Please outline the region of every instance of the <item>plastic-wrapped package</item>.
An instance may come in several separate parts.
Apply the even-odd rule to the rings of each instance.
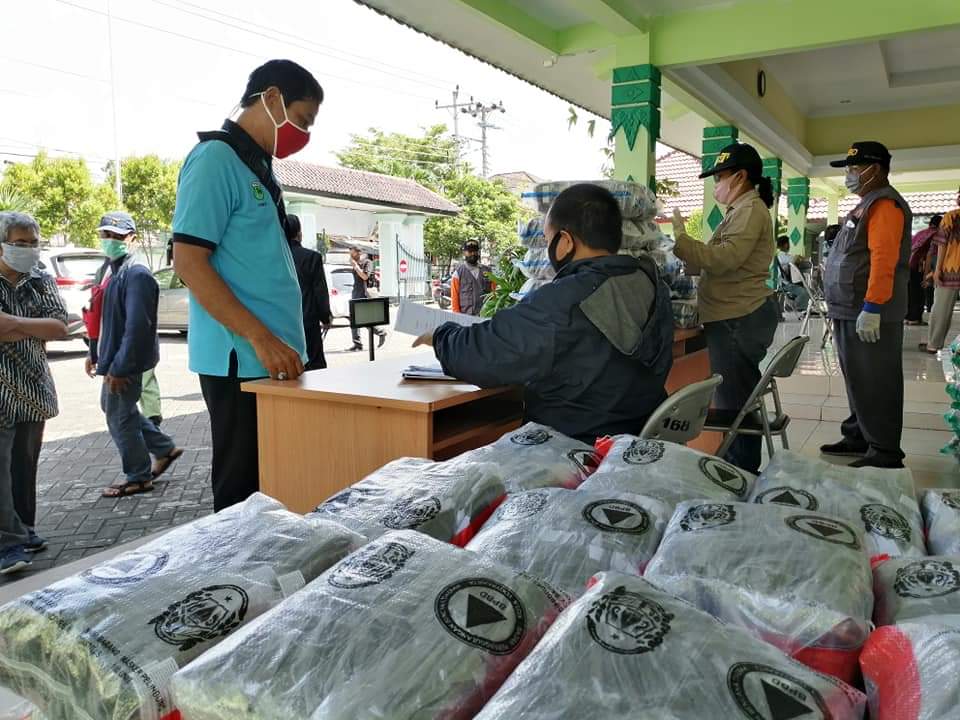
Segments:
[[[911,558],[890,559],[874,566],[875,621],[877,625],[890,625],[934,615],[960,614],[960,556],[934,556],[921,559]]]
[[[940,453],[946,455],[954,457],[956,460],[960,461],[960,436],[954,437],[940,450]]]
[[[656,196],[646,185],[629,181],[604,180],[568,181],[545,182],[537,184],[532,191],[524,192],[521,196],[522,201],[530,207],[542,214],[546,214],[556,197],[564,190],[573,185],[585,183],[601,186],[608,190],[619,203],[623,218],[630,219],[651,220],[657,215],[659,208]]]
[[[697,277],[683,274],[676,278],[671,288],[671,298],[677,300],[695,300],[698,295],[698,284]]]
[[[926,489],[921,496],[921,504],[925,527],[928,547],[931,554],[940,555],[960,554],[960,489]]]
[[[759,477],[749,500],[759,503],[774,503],[790,507],[821,512],[839,518],[850,524],[862,527],[866,534],[864,548],[869,557],[925,556],[926,552],[923,537],[923,525],[910,469],[892,470],[872,468],[856,469],[835,465],[790,451],[783,450],[776,453]]]
[[[502,474],[496,465],[462,456],[446,462],[434,462],[426,459],[404,458],[393,461],[322,503],[308,517],[322,517],[339,522],[355,530],[371,540],[393,529],[414,529],[442,541],[462,546],[466,544],[506,495]]]
[[[599,456],[590,446],[562,434],[550,427],[530,422],[517,430],[507,433],[493,443],[467,452],[454,459],[460,463],[493,463],[498,469],[508,492],[513,493],[539,488],[552,487],[577,488],[599,465]]]
[[[552,280],[537,279],[529,278],[524,283],[518,292],[510,293],[510,297],[517,301],[521,300],[528,295],[538,289],[552,282]]]
[[[564,612],[538,645],[479,714],[475,720],[626,720],[731,720],[735,718],[758,720],[862,720],[866,702],[865,695],[837,680],[814,672],[740,629],[722,623],[641,578],[603,572],[587,593]]]
[[[672,303],[674,326],[678,328],[687,329],[697,328],[700,324],[697,299],[687,300],[674,299]]]
[[[0,607],[0,683],[33,702],[49,720],[157,720],[171,711],[169,681],[172,674],[238,628],[256,618],[361,545],[364,538],[337,523],[307,519],[285,510],[279,502],[257,493],[243,503],[179,527],[140,548]]]
[[[636,257],[640,254],[656,251],[662,251],[670,254],[675,244],[673,240],[664,234],[653,220],[629,219],[624,219],[622,225],[622,242],[620,252]]]
[[[543,226],[545,218],[541,215],[526,222],[522,221],[518,222],[518,237],[522,246],[528,248],[546,248],[548,244],[544,234]]]
[[[860,662],[866,688],[871,720],[960,720],[960,615],[926,617],[922,620],[881,627],[872,634],[861,655]]]
[[[950,428],[955,434],[960,435],[960,410],[955,409],[951,409],[946,413],[944,414],[944,418]]]
[[[810,667],[850,682],[855,678],[858,654],[870,631],[873,606],[872,576],[869,562],[862,549],[862,530],[829,515],[780,506],[743,503],[689,502],[678,505],[655,556],[644,575],[667,591],[675,593],[722,620],[744,627]]]
[[[548,248],[544,247],[529,248],[523,257],[513,261],[513,264],[526,278],[549,281],[555,279],[556,273],[551,264],[549,257]]]
[[[952,402],[952,407],[955,409],[960,407],[960,384],[954,383],[948,383],[946,386],[946,391]]]
[[[670,514],[669,508],[660,501],[629,493],[618,492],[552,489],[541,489],[511,495],[466,547],[486,557],[545,580],[575,598],[585,590],[587,581],[596,573],[610,570],[630,574],[641,574],[656,550]]]
[[[186,720],[352,720],[434,718],[449,720],[472,717],[532,648],[560,610],[555,591],[543,583],[480,556],[414,532],[402,531],[385,535],[342,561],[295,595],[178,673],[173,680],[174,697]]]
[[[597,469],[581,487],[585,490],[611,490],[634,493],[661,500],[672,508],[681,501],[698,499],[743,500],[747,498],[753,486],[754,476],[720,459],[677,444],[654,440],[642,440],[626,434],[611,439],[608,451]]]

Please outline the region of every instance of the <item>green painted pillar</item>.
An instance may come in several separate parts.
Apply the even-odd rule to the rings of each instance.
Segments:
[[[655,192],[656,186],[656,142],[660,135],[661,72],[651,64],[614,68],[611,101],[611,133],[615,138],[614,175],[617,179],[622,179],[645,183]]]
[[[779,201],[782,191],[782,159],[774,157],[763,159],[763,176],[770,178],[773,189],[774,202],[770,210],[772,222],[773,234],[771,241],[774,245],[779,234]],[[770,268],[767,286],[775,291],[779,286],[780,269],[776,257],[776,248],[774,258]]]
[[[731,126],[704,127],[702,146],[702,168],[705,172],[713,167],[722,148],[738,140],[739,134],[738,128]],[[713,196],[715,182],[712,176],[704,179],[703,228],[703,241],[708,241],[723,218],[723,209],[718,205]]]
[[[805,243],[805,231],[807,220],[807,212],[809,205],[809,193],[810,183],[809,178],[801,177],[787,179],[787,197],[788,223],[786,233],[790,240],[791,246],[791,253],[801,255],[806,254]]]

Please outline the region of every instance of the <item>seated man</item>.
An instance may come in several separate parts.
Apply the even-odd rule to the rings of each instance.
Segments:
[[[673,319],[669,293],[652,259],[617,255],[622,243],[622,218],[618,203],[608,191],[593,184],[576,184],[556,197],[543,228],[549,243],[549,258],[557,273],[555,281],[526,296],[522,302],[495,315],[490,321],[467,327],[447,323],[417,340],[416,344],[433,344],[436,356],[447,373],[480,386],[522,385],[524,389],[525,420],[549,425],[564,434],[592,444],[597,437],[622,433],[638,434],[651,413],[666,397],[664,384],[672,364]]]
[[[801,258],[790,254],[790,242],[788,236],[780,236],[777,240],[778,253],[777,259],[781,272],[781,285],[783,290],[792,300],[795,308],[800,312],[805,312],[810,299],[809,294],[798,276],[800,272]],[[804,263],[809,267],[809,262]]]

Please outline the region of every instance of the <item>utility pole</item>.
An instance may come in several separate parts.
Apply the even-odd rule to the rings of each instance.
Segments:
[[[108,32],[108,46],[110,70],[110,81],[113,127],[114,160],[115,164],[115,189],[118,201],[122,202],[121,164],[118,135],[117,106],[114,67],[114,52],[112,34],[112,26],[111,3],[107,0],[106,5]]]
[[[459,103],[460,87],[458,83],[452,93],[452,103],[447,105],[441,105],[435,99],[435,109],[440,110],[445,110],[450,109],[453,113],[454,137],[457,148],[457,159],[459,162],[462,151],[464,140],[461,136],[459,130],[459,114],[461,110],[473,106],[474,100],[471,95],[469,103]]]
[[[488,114],[498,111],[505,114],[506,110],[501,100],[499,103],[485,104],[477,102],[468,108],[464,108],[460,111],[475,118],[479,118],[478,126],[481,130],[482,174],[486,179],[489,175],[488,130],[496,130],[501,128],[489,122],[488,119]]]

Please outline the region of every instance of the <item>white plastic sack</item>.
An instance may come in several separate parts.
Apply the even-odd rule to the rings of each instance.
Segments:
[[[553,281],[552,280],[534,279],[531,278],[526,280],[519,291],[510,294],[511,298],[519,302],[528,295]]]
[[[518,221],[518,237],[522,246],[528,248],[546,248],[548,244],[544,234],[543,226],[545,219],[543,216],[538,216],[526,222]]]
[[[736,627],[725,625],[640,578],[604,572],[588,592],[565,611],[534,650],[486,706],[475,720],[732,720],[736,718],[762,720],[861,720],[867,700],[863,694],[839,681],[814,672]]]
[[[929,550],[932,554],[941,555],[960,554],[960,489],[929,489],[922,492],[922,510],[927,536],[927,543]]]
[[[612,437],[610,447],[598,468],[582,487],[591,490],[607,489],[639,494],[661,500],[672,507],[683,501],[696,499],[745,500],[753,487],[754,476],[720,459],[677,444],[654,440],[641,440],[629,435]]]
[[[485,558],[411,531],[390,532],[356,552],[279,606],[177,674],[173,681],[174,695],[185,720],[349,720],[442,718],[448,720],[472,717],[540,638],[560,608],[553,603],[545,586]]]
[[[872,577],[869,562],[862,549],[862,530],[828,515],[774,505],[689,502],[678,505],[656,555],[644,575],[667,591],[675,593],[722,620],[741,626],[810,666],[851,683],[856,673],[857,656],[869,633],[873,606]]]
[[[652,220],[624,219],[622,225],[622,238],[621,253],[628,254],[636,257],[640,254],[656,251],[670,252],[674,246],[674,242],[662,232],[657,224]]]
[[[532,191],[525,192],[520,196],[523,202],[542,214],[547,214],[553,202],[562,191],[573,185],[585,183],[601,186],[608,190],[619,203],[623,218],[630,219],[651,220],[657,215],[659,208],[656,196],[647,186],[639,183],[619,180],[589,180],[585,181],[571,181],[545,182],[537,184]]]
[[[333,522],[306,519],[285,510],[279,502],[259,493],[242,503],[179,527],[144,546],[0,607],[0,682],[36,704],[49,720],[157,720],[170,712],[169,680],[173,673],[238,628],[274,606],[360,545],[364,538]]]
[[[556,273],[550,261],[548,247],[535,247],[527,250],[523,258],[513,260],[513,264],[526,278],[547,281],[551,281],[555,278]]]
[[[541,578],[574,598],[586,590],[586,582],[597,572],[612,571],[640,575],[655,552],[670,516],[670,509],[659,501],[634,494],[619,492],[552,489],[540,489],[511,495],[466,547],[488,558]]]
[[[673,322],[675,327],[683,329],[692,329],[700,326],[699,310],[698,301],[695,299],[672,299]]]
[[[872,634],[863,652],[860,661],[867,692],[871,720],[960,720],[960,615],[933,616],[897,625],[881,627]]]
[[[759,503],[776,503],[790,507],[821,512],[862,527],[865,533],[865,549],[869,557],[885,556],[892,557],[925,555],[922,520],[910,471],[869,468],[857,469],[835,465],[786,450],[782,450],[775,454],[758,478],[749,500]]]
[[[903,558],[887,560],[874,567],[875,617],[876,625],[889,625],[936,615],[960,614],[960,556],[935,556],[922,558]]]
[[[494,443],[465,453],[457,457],[456,461],[466,463],[493,463],[497,468],[509,493],[546,487],[576,488],[598,467],[599,457],[589,445],[568,437],[547,426],[531,422],[516,430],[505,434]]]
[[[389,463],[357,483],[335,495],[316,508],[308,517],[321,517],[337,521],[357,531],[369,540],[395,529],[414,529],[442,541],[465,545],[505,496],[503,475],[495,465],[466,458],[440,462],[414,458],[402,458]]]

